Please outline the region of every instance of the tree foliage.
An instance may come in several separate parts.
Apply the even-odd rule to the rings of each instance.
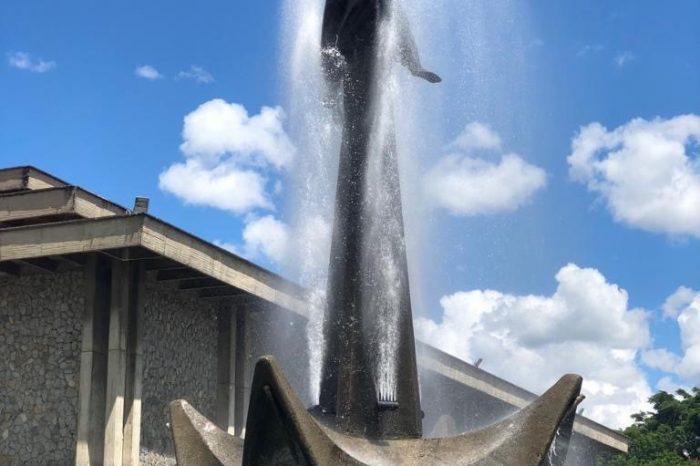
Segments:
[[[606,462],[606,466],[687,466],[691,464],[700,464],[700,388],[695,387],[689,392],[681,389],[677,390],[675,395],[661,391],[652,396],[649,400],[653,407],[652,411],[633,414],[634,424],[622,431],[630,440],[629,454],[617,456]]]

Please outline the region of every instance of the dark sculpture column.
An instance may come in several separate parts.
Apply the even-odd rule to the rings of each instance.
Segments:
[[[324,71],[332,93],[342,93],[344,127],[339,165],[325,326],[326,350],[322,372],[320,406],[323,412],[336,416],[339,426],[348,432],[384,438],[421,437],[421,415],[403,229],[396,146],[392,127],[384,141],[373,142],[382,146],[371,155],[381,157],[382,185],[372,187],[386,193],[390,200],[377,211],[368,197],[367,176],[373,131],[376,126],[375,97],[378,92],[378,60],[381,24],[390,14],[390,2],[383,0],[342,1],[328,0],[325,7],[322,44]],[[385,265],[378,262],[380,242],[390,247],[398,273],[399,286],[391,291],[398,295],[398,341],[395,368],[397,382],[395,398],[383,401],[377,392],[376,367],[381,339],[387,337],[376,331],[381,313],[376,306],[382,293],[390,291],[381,287],[381,280],[375,280]],[[399,51],[401,61],[410,71],[434,82],[440,80],[437,76],[422,69],[407,23],[402,20]],[[397,227],[385,231],[382,238],[370,237],[373,222],[391,221]]]

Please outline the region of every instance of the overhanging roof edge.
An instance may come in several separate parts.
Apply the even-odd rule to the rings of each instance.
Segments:
[[[263,300],[285,308],[306,317],[306,307],[300,295],[301,287],[204,240],[146,214],[133,214],[11,227],[0,229],[0,262],[22,259],[132,247],[143,247],[162,256],[192,268],[251,294]]]

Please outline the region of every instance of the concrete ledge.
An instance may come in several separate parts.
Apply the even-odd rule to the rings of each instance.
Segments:
[[[4,192],[26,190],[35,190],[56,187],[67,186],[67,183],[43,171],[31,166],[22,166],[3,169],[0,169],[0,192]]]
[[[265,301],[278,305],[305,317],[307,307],[303,300],[303,291],[301,287],[222,249],[159,220],[144,214],[64,221],[60,222],[0,229],[0,262],[33,258],[141,247],[186,266]]]
[[[47,222],[52,220],[78,217],[93,218],[128,214],[126,209],[79,188],[71,186],[33,190],[18,191],[11,193],[0,193],[0,224],[7,224]]]

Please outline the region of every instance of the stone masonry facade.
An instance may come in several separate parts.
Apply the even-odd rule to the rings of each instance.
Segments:
[[[28,275],[16,278],[0,278],[0,466],[18,465],[57,466],[73,464],[74,460],[78,409],[78,394],[81,342],[81,318],[84,306],[84,278],[81,272]]]
[[[165,464],[174,464],[174,453],[168,423],[168,403],[173,400],[184,398],[206,416],[213,419],[215,413],[217,361],[217,320],[214,306],[186,292],[179,291],[175,288],[149,279],[147,283],[143,325],[143,355],[144,361],[142,411],[141,460],[145,466]]]
[[[15,277],[0,278],[0,410],[0,466],[61,466],[74,464],[78,412],[82,319],[85,295],[85,281],[83,272],[60,272],[31,274]],[[205,415],[214,417],[216,398],[217,317],[214,306],[174,287],[159,283],[149,276],[146,288],[143,321],[143,355],[144,365],[142,403],[141,458],[144,466],[174,464],[174,454],[168,423],[168,402],[180,398],[186,399]]]

